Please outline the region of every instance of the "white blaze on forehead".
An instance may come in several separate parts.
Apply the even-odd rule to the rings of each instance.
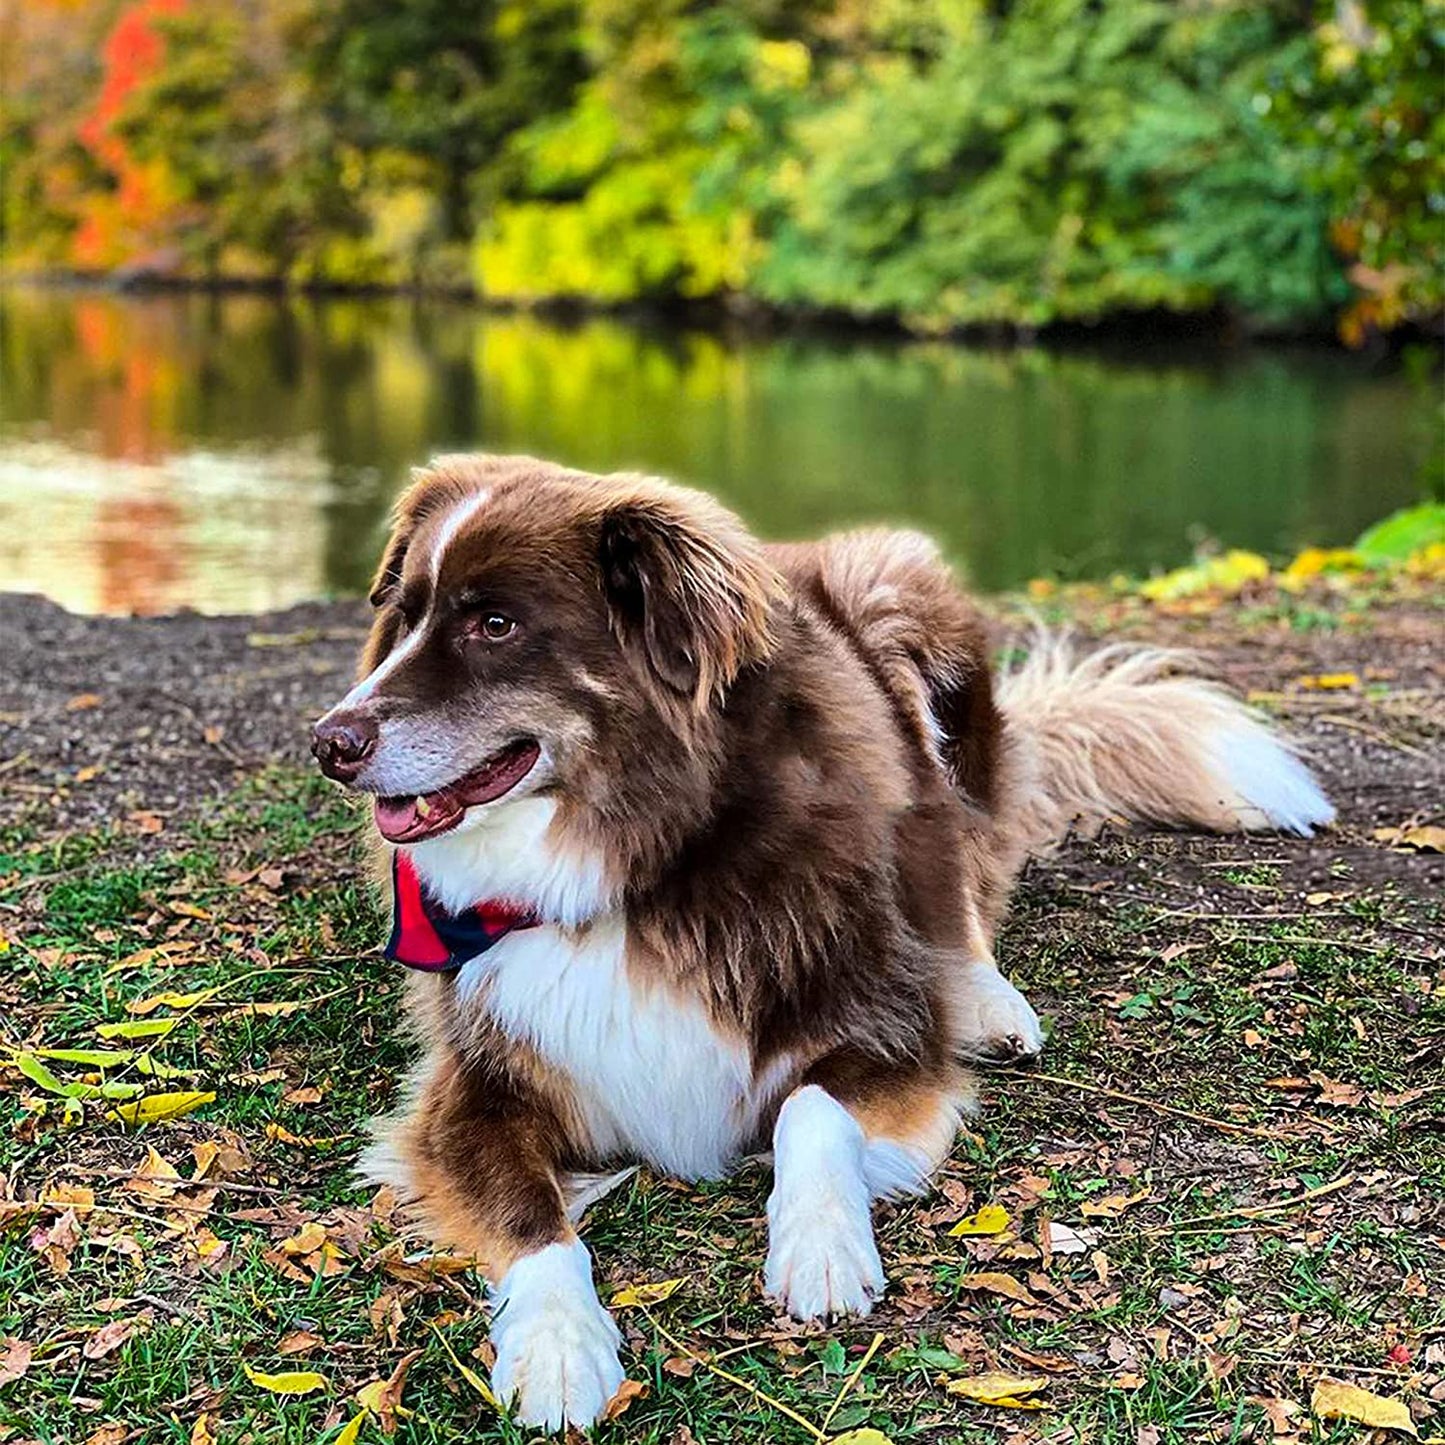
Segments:
[[[368,699],[380,683],[400,666],[417,648],[425,635],[425,625],[419,625],[400,646],[394,648],[374,670],[352,688],[333,711],[352,707]]]
[[[430,610],[418,623],[401,646],[395,648],[368,676],[355,685],[338,706],[343,708],[354,706],[368,699],[380,683],[400,666],[418,647],[427,630],[430,620]],[[429,572],[435,589],[444,554],[461,529],[480,511],[490,497],[490,489],[484,489],[457,503],[445,516],[433,545],[429,562]]]
[[[491,494],[490,489],[481,489],[473,495],[456,504],[447,515],[441,526],[432,550],[430,561],[430,573],[434,587],[437,582],[443,557],[454,539],[470,520],[474,518],[486,504]]]

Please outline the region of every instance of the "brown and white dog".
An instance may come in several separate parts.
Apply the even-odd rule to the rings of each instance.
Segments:
[[[774,1169],[764,1290],[799,1319],[865,1313],[885,1286],[869,1205],[926,1187],[974,1096],[965,1061],[1028,1057],[1043,1044],[1036,1013],[995,968],[991,943],[1020,864],[1078,823],[1120,816],[1219,830],[1277,828],[1306,834],[1333,814],[1305,767],[1239,704],[1162,652],[1107,650],[1076,662],[1059,642],[1041,644],[1020,670],[992,678],[984,623],[922,536],[868,531],[809,545],[764,547],[711,498],[637,475],[588,476],[526,457],[439,458],[402,497],[371,600],[378,608],[356,687],[315,726],[314,751],[327,774],[373,796],[384,858],[430,919],[482,920],[480,948],[422,956],[408,1004],[426,1051],[405,1109],[382,1124],[365,1168],[400,1189],[434,1237],[478,1254],[493,1284],[494,1387],[532,1425],[591,1424],[619,1385],[618,1332],[594,1291],[590,1260],[569,1213],[578,1176],[638,1161],[686,1179],[714,1177],[771,1141]]]

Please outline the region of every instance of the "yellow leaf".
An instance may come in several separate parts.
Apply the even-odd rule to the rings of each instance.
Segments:
[[[947,1392],[983,1404],[1022,1409],[1044,1409],[1043,1403],[1025,1398],[1045,1390],[1050,1382],[1047,1377],[1017,1375],[1006,1372],[989,1372],[980,1375],[952,1380],[946,1386]]]
[[[830,1437],[826,1445],[892,1445],[891,1440],[882,1431],[869,1427],[850,1430],[841,1435]]]
[[[442,1331],[433,1325],[437,1338],[465,1381],[472,1387],[487,1404],[499,1414],[504,1413],[502,1405],[488,1385],[479,1374],[461,1361],[457,1356]]]
[[[1386,1398],[1346,1383],[1325,1379],[1315,1383],[1310,1402],[1311,1413],[1321,1420],[1342,1419],[1377,1429],[1397,1430],[1418,1439],[1418,1432],[1407,1406],[1400,1400]]]
[[[165,1037],[182,1021],[179,1017],[167,1017],[162,1019],[134,1020],[97,1025],[96,1032],[103,1039],[125,1038],[132,1039]]]
[[[353,1417],[334,1439],[331,1445],[355,1445],[359,1438],[361,1429],[367,1418],[367,1413],[363,1411]]]
[[[674,1278],[666,1281],[647,1283],[624,1287],[613,1296],[611,1302],[613,1307],[620,1308],[632,1306],[643,1306],[657,1304],[671,1297],[684,1283],[683,1278]]]
[[[204,1412],[195,1421],[191,1432],[189,1445],[218,1445],[218,1438],[214,1431],[215,1415],[210,1412]]]
[[[1360,677],[1354,672],[1333,673],[1301,676],[1295,680],[1298,686],[1307,690],[1340,690],[1358,688],[1360,684]]]
[[[150,1095],[129,1103],[118,1105],[111,1115],[127,1123],[135,1125],[177,1118],[215,1100],[216,1094],[212,1091],[189,1091]]]
[[[126,1182],[126,1188],[150,1200],[157,1201],[172,1198],[184,1181],[178,1171],[152,1146],[148,1146],[146,1161]]]
[[[214,996],[220,990],[213,988],[185,994],[169,991],[163,992],[147,998],[133,1001],[127,1004],[127,1010],[131,1015],[143,1016],[151,1014],[159,1007],[167,1007],[179,1010],[188,1009]]]
[[[322,1375],[312,1371],[286,1372],[271,1374],[253,1370],[250,1366],[243,1363],[243,1369],[251,1383],[269,1392],[284,1395],[305,1395],[326,1387],[326,1381]]]
[[[1000,1234],[1008,1229],[1010,1220],[1007,1211],[996,1203],[984,1206],[975,1213],[960,1220],[948,1231],[949,1237],[988,1235]]]
[[[959,1283],[965,1289],[985,1291],[1003,1296],[1025,1304],[1036,1304],[1037,1300],[1021,1282],[1003,1273],[982,1272],[967,1274],[960,1277]]]
[[[326,1230],[318,1223],[310,1220],[298,1232],[281,1243],[280,1248],[286,1254],[292,1256],[309,1254],[321,1248],[327,1241]]]
[[[1445,853],[1445,827],[1426,825],[1395,830],[1391,845],[1397,848],[1407,848],[1427,852]]]
[[[1086,1202],[1081,1205],[1081,1213],[1086,1216],[1105,1218],[1115,1218],[1151,1195],[1148,1187],[1130,1195],[1117,1194],[1105,1196],[1095,1201]]]
[[[1229,597],[1238,594],[1249,582],[1266,580],[1270,574],[1267,560],[1257,554],[1234,549],[1223,556],[1208,558],[1194,564],[1148,580],[1138,588],[1141,595],[1152,601],[1169,601],[1211,592]]]

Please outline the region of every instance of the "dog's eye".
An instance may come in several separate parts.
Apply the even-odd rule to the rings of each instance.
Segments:
[[[495,642],[505,640],[516,631],[517,625],[514,620],[500,613],[492,612],[479,615],[474,624],[475,630],[488,641]]]

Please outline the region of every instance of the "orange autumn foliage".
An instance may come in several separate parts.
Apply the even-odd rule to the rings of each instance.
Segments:
[[[104,267],[133,260],[158,244],[178,205],[165,162],[140,162],[114,126],[132,94],[158,71],[164,58],[165,38],[155,22],[182,11],[187,0],[137,0],[123,9],[103,46],[104,79],[94,105],[78,127],[79,140],[115,179],[114,192],[93,199],[73,239],[73,259],[83,267]]]

